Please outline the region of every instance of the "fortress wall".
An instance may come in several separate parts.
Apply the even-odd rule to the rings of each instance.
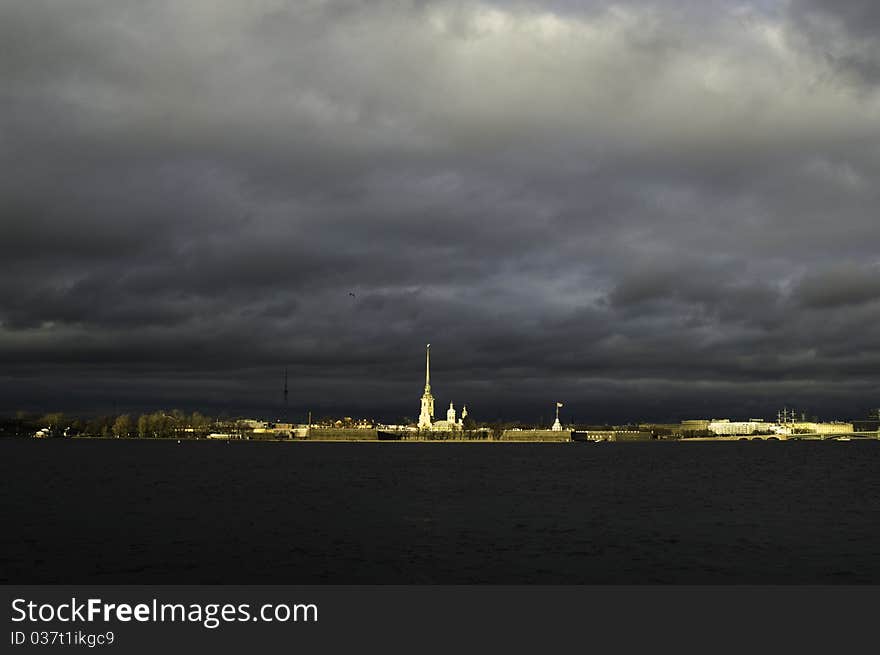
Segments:
[[[463,441],[488,440],[491,436],[491,430],[487,428],[486,429],[468,430],[440,431],[413,433],[407,438],[415,440],[438,441]]]
[[[614,441],[649,441],[653,438],[651,432],[639,431],[616,431],[612,439]]]
[[[573,440],[578,441],[615,441],[619,442],[630,441],[650,441],[653,433],[644,431],[612,430],[586,430],[584,431],[577,431],[573,436]]]
[[[538,441],[561,442],[566,442],[571,440],[571,431],[536,430],[505,430],[500,440],[507,441]]]
[[[376,429],[338,428],[312,428],[307,438],[311,440],[332,440],[361,441],[378,440],[378,433]]]

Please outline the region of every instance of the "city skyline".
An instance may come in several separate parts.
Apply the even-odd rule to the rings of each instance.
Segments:
[[[555,400],[596,422],[664,421],[703,416],[771,416],[785,404],[830,419],[859,417],[880,404],[880,261],[876,253],[880,166],[880,8],[861,1],[769,0],[670,3],[652,0],[529,3],[511,0],[350,3],[339,0],[229,4],[74,0],[1,5],[0,202],[0,414],[23,409],[105,412],[163,407],[261,416],[283,406],[280,372],[287,369],[287,410],[409,416],[418,408],[420,350],[428,340],[441,356],[432,371],[446,399],[464,399],[475,419],[551,417]]]
[[[464,419],[468,417],[467,405],[462,403],[457,411],[452,400],[444,418],[435,415],[435,401],[430,381],[431,364],[430,343],[425,345],[425,383],[418,414],[401,413],[391,418],[389,412],[375,411],[359,414],[340,407],[327,408],[319,406],[316,413],[311,409],[291,410],[288,401],[288,368],[284,368],[282,374],[282,404],[267,411],[257,411],[258,421],[281,422],[303,425],[314,421],[319,423],[338,419],[373,424],[397,424],[417,426],[419,430],[444,432],[464,429]],[[776,412],[776,419],[753,412],[747,420],[742,411],[730,413],[725,416],[718,414],[700,416],[679,414],[680,418],[675,419],[646,415],[635,408],[637,419],[630,418],[623,421],[610,421],[595,412],[586,416],[577,413],[579,408],[568,408],[568,415],[563,423],[567,425],[631,424],[661,424],[681,423],[682,427],[687,423],[749,423],[758,422],[763,425],[776,427],[799,422],[827,422],[825,417],[786,405]],[[479,421],[470,420],[470,427],[501,422],[527,424],[538,427],[547,423],[544,406],[540,417],[506,416],[485,417]],[[880,419],[880,408],[871,408],[863,414],[849,418],[858,421]],[[559,410],[565,406],[563,402],[554,399],[555,422],[551,425],[553,430],[562,430]],[[228,406],[221,412],[221,416],[242,419],[247,412],[229,413]],[[72,416],[96,416],[99,412],[81,412],[74,412]],[[154,413],[163,414],[164,410],[158,410],[154,407],[142,407],[141,409],[152,409]],[[48,418],[59,407],[49,411],[42,409]],[[128,416],[132,408],[123,408],[122,415]],[[841,416],[831,418],[831,423],[840,422]],[[199,408],[194,411],[194,415],[202,415]],[[299,420],[307,414],[308,421]],[[113,414],[117,413],[118,407],[114,405]],[[181,412],[178,406],[174,411]]]

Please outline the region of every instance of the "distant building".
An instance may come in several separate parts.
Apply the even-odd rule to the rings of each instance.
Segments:
[[[805,434],[815,434],[819,435],[853,433],[854,429],[853,423],[839,422],[817,422],[795,421],[775,426],[778,433],[790,435]]]
[[[239,422],[243,425],[242,426],[252,430],[260,429],[264,429],[268,427],[268,422],[254,419],[244,419]]]
[[[859,432],[872,432],[880,430],[880,421],[875,416],[874,418],[860,419],[852,421],[854,431]]]
[[[430,344],[426,345],[426,378],[424,391],[422,395],[418,425],[419,430],[436,431],[450,431],[462,429],[464,420],[467,416],[467,407],[463,407],[461,419],[456,420],[456,411],[451,401],[447,411],[446,420],[434,421],[434,398],[431,392],[430,379]]]
[[[720,436],[749,435],[761,432],[769,432],[773,431],[773,424],[766,423],[761,419],[751,419],[748,421],[731,421],[728,419],[715,419],[708,423],[708,430],[713,433]]]
[[[758,434],[775,434],[788,436],[802,434],[826,435],[852,433],[854,429],[853,423],[843,422],[823,422],[790,420],[775,422],[769,422],[759,418],[752,418],[747,421],[732,421],[728,419],[716,419],[709,421],[682,421],[681,428],[684,435],[706,431],[718,436],[746,436]]]
[[[685,420],[681,421],[680,428],[683,433],[696,433],[705,432],[709,430],[710,421],[701,419],[699,420]]]

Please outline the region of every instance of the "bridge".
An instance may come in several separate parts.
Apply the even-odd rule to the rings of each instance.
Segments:
[[[684,439],[682,441],[703,441],[716,442],[739,441],[785,441],[789,440],[796,441],[802,440],[819,441],[852,440],[875,440],[880,439],[880,433],[873,431],[871,432],[845,432],[825,434],[810,433],[789,435],[780,434],[729,435],[710,437],[699,437]]]

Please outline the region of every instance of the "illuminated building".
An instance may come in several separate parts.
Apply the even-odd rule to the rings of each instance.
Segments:
[[[430,379],[430,344],[426,345],[426,374],[424,391],[422,395],[418,425],[419,430],[442,431],[449,431],[462,429],[464,419],[467,415],[467,407],[463,407],[461,419],[456,420],[456,411],[451,401],[447,411],[446,420],[434,421],[434,398],[431,392]]]

